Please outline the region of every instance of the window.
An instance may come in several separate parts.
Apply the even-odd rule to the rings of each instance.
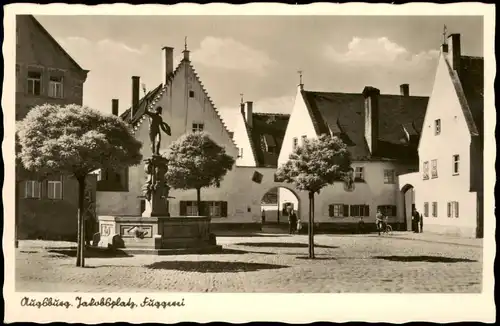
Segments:
[[[436,178],[438,177],[437,166],[437,160],[432,160],[431,163],[431,176],[432,178]]]
[[[28,73],[28,94],[35,95],[41,95],[41,83],[42,77],[41,72],[31,71],[29,72]]]
[[[424,204],[424,216],[427,217],[429,216],[429,204],[430,203],[426,202]]]
[[[196,216],[200,215],[204,216],[207,215],[211,217],[227,217],[227,202],[221,201],[200,201],[201,207],[201,214],[198,214],[198,208],[197,201],[180,201],[180,216]]]
[[[395,176],[395,170],[384,170],[384,183],[387,184],[395,184],[396,177]]]
[[[338,204],[333,204],[329,205],[329,217],[345,217],[349,216],[349,207],[348,205]]]
[[[110,169],[100,169],[97,178],[97,191],[128,191],[128,178],[129,174],[128,168],[123,168],[117,171]]]
[[[49,82],[49,96],[55,98],[63,98],[63,78],[61,77],[51,76]]]
[[[380,205],[376,208],[381,211],[381,213],[385,216],[389,216],[393,217],[397,216],[397,206],[393,205]]]
[[[441,131],[441,121],[442,120],[438,119],[436,120],[435,121],[435,135],[439,135]]]
[[[438,213],[437,202],[433,202],[432,205],[432,215],[433,217],[437,217],[438,215]]]
[[[297,148],[298,144],[298,140],[295,136],[293,139],[293,149],[295,150]]]
[[[458,155],[453,155],[453,165],[452,167],[453,175],[457,175],[459,174],[459,170],[460,156]]]
[[[357,181],[363,181],[364,179],[364,167],[355,167],[354,180]]]
[[[428,180],[429,178],[429,168],[428,161],[425,161],[423,164],[423,178],[424,180]]]
[[[189,92],[189,96],[190,98],[194,98],[194,91],[190,90]]]
[[[33,180],[27,180],[25,183],[25,198],[41,198],[41,184],[39,181]]]
[[[47,182],[47,197],[50,199],[62,199],[62,181],[60,180],[50,180],[48,181]]]
[[[453,217],[458,218],[459,216],[459,204],[457,201],[447,202],[447,215],[449,218]]]
[[[204,129],[204,124],[202,123],[193,123],[192,126],[192,132],[202,132]]]
[[[362,217],[367,217],[370,215],[369,212],[369,205],[350,205],[350,214],[348,215],[355,217],[359,217],[364,216]]]
[[[303,146],[306,141],[307,139],[307,137],[308,136],[304,135],[301,137],[302,143]]]

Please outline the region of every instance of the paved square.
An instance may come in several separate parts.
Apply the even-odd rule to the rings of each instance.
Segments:
[[[86,258],[87,268],[75,268],[75,257],[68,256],[68,252],[61,249],[46,249],[24,242],[16,252],[16,291],[97,292],[266,292],[359,292],[363,293],[388,292],[422,292],[426,293],[461,292],[477,293],[481,292],[482,272],[482,247],[464,244],[452,244],[406,239],[398,237],[364,235],[360,236],[320,235],[315,236],[317,260],[307,260],[307,236],[256,235],[246,237],[230,236],[218,237],[217,241],[225,247],[223,253],[207,255],[107,257]]]

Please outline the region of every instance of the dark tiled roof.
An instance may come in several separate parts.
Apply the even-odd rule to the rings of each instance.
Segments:
[[[163,84],[161,84],[154,89],[148,92],[144,97],[140,99],[138,106],[135,110],[134,117],[131,117],[131,108],[128,109],[119,116],[124,120],[124,121],[133,125],[138,122],[143,115],[146,109],[152,102],[155,97],[161,92]]]
[[[458,73],[461,85],[470,110],[471,112],[474,123],[479,134],[482,136],[483,132],[484,106],[484,62],[483,58],[475,57],[461,56],[460,69]]]
[[[285,114],[261,113],[252,113],[252,127],[247,127],[250,137],[251,145],[256,161],[258,167],[277,167],[278,158],[290,116],[291,115]],[[272,152],[268,151],[267,146],[273,147],[274,144],[274,148]]]
[[[302,95],[312,116],[317,133],[336,134],[347,144],[354,159],[358,160],[383,158],[388,159],[407,159],[414,160],[417,156],[417,150],[416,143],[409,144],[403,142],[406,138],[403,126],[407,127],[409,133],[420,133],[422,127],[428,101],[428,97],[389,95],[379,95],[379,135],[378,152],[372,155],[369,150],[364,135],[364,98],[363,94],[302,91]]]

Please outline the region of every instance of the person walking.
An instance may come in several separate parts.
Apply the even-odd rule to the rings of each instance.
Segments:
[[[295,233],[297,226],[297,216],[294,210],[290,207],[288,212],[289,218],[288,216],[289,224],[289,234],[291,234]]]
[[[423,231],[423,217],[421,213],[419,214],[420,226],[420,233],[424,232]]]
[[[414,206],[413,208],[412,216],[413,226],[413,230],[415,233],[419,233],[419,227],[421,222],[420,221],[420,215],[416,208]]]

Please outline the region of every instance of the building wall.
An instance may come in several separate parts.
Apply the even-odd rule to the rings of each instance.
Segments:
[[[16,120],[22,120],[33,106],[49,103],[58,105],[75,104],[83,104],[83,85],[86,78],[87,72],[78,67],[37,24],[29,15],[18,15],[16,22]],[[71,238],[76,235],[77,227],[77,206],[78,200],[77,191],[78,187],[75,180],[67,176],[63,177],[63,198],[59,200],[48,199],[42,190],[42,199],[25,199],[24,194],[25,179],[19,173],[16,177],[18,202],[17,201],[18,237],[23,238],[43,237],[51,239],[58,238]],[[36,71],[41,73],[41,95],[29,95],[27,89],[28,83],[27,78],[30,71]],[[49,96],[49,80],[51,76],[63,77],[63,98],[54,98]]]
[[[470,191],[471,170],[470,161],[470,152],[471,136],[462,109],[443,56],[440,56],[433,89],[429,102],[419,145],[420,170],[417,177],[410,181],[404,177],[400,182],[401,186],[406,182],[414,182],[415,192],[415,204],[420,212],[424,213],[424,203],[429,203],[429,216],[424,218],[424,231],[475,237],[477,222],[477,194]],[[459,201],[459,217],[447,217],[448,206],[447,202]],[[459,174],[453,175],[452,155],[460,155],[460,163]],[[425,161],[429,162],[429,180],[423,180],[423,165]],[[435,158],[437,161],[438,178],[432,178],[432,162]],[[441,131],[439,135],[435,135],[435,119],[441,119]],[[432,202],[437,202],[437,217],[432,217]]]
[[[28,15],[18,15],[16,28],[17,38],[16,61],[16,120],[23,118],[32,106],[48,103],[64,105],[73,103],[81,105],[83,101],[83,87],[86,77],[86,73],[78,68],[47,36],[43,31],[39,29],[35,22]],[[42,74],[42,90],[40,95],[35,96],[27,93],[27,79],[29,70],[40,71]],[[48,91],[49,79],[51,75],[63,76],[63,99],[49,97]]]
[[[256,160],[254,156],[250,142],[250,139],[247,131],[246,124],[244,118],[242,114],[237,114],[237,121],[235,125],[234,136],[234,140],[238,147],[242,149],[242,156],[237,158],[236,163],[237,166],[245,166],[249,167],[256,166]]]
[[[47,183],[42,181],[41,194],[41,199],[29,198],[25,198],[25,182],[20,182],[17,188],[19,192],[18,213],[19,222],[18,227],[18,239],[35,239],[40,238],[44,239],[76,241],[78,209],[78,183],[76,179],[68,176],[63,176],[62,199],[51,199],[47,198]],[[87,186],[93,195],[95,201],[96,179],[94,175],[90,175],[86,181]],[[96,214],[92,207],[92,214]]]
[[[283,142],[278,161],[278,166],[282,165],[288,160],[289,156],[293,151],[293,138],[296,137],[300,146],[302,136],[306,136],[308,138],[316,137],[316,133],[312,121],[301,93],[300,88],[298,88],[292,111]]]
[[[162,135],[161,151],[167,150],[170,144],[186,133],[192,132],[192,123],[204,123],[204,129],[214,141],[225,148],[227,153],[237,159],[238,149],[231,139],[218,114],[204,92],[201,85],[196,76],[195,71],[184,61],[171,84],[156,105],[163,107],[162,118],[171,126],[171,136]],[[97,211],[99,215],[141,215],[140,200],[141,189],[146,179],[143,165],[129,168],[129,189],[125,192],[109,192],[99,191],[97,195],[98,199]],[[202,200],[208,200],[229,201],[232,190],[235,166],[233,170],[228,172],[222,183],[220,188],[206,188],[201,190]],[[180,201],[196,199],[196,190],[190,190],[184,191],[171,189],[170,196],[176,197],[170,201],[170,215],[179,215]],[[140,124],[135,132],[135,136],[144,143],[142,152],[144,159],[151,156],[148,133],[149,123],[145,117],[144,121]],[[194,98],[189,97],[189,90],[194,91]]]

